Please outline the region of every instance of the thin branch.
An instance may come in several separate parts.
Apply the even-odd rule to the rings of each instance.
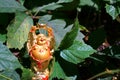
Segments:
[[[108,74],[112,74],[120,72],[120,69],[117,69],[113,70],[107,70],[96,75],[86,80],[92,80],[103,75]]]

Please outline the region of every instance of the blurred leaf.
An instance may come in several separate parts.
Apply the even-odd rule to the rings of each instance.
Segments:
[[[13,70],[17,68],[20,68],[21,66],[17,58],[11,53],[7,47],[0,42],[0,70],[13,69]]]
[[[52,78],[65,79],[66,75],[65,74],[58,61],[57,60],[54,64],[52,73],[50,77],[50,80],[54,79]]]
[[[24,44],[27,40],[29,31],[32,25],[33,25],[33,21],[32,18],[23,13],[16,13],[16,16],[14,22],[13,22],[8,26],[7,31],[8,29],[7,38],[8,36],[7,41],[7,46],[10,48],[16,48],[21,49],[24,45]]]
[[[22,5],[24,5],[25,0],[19,0]]]
[[[48,10],[54,10],[60,7],[61,7],[63,6],[54,2],[53,2],[51,3],[50,3],[46,5],[41,6],[33,9],[33,12],[40,12],[38,11],[44,12]]]
[[[74,41],[73,45],[72,45],[68,48],[64,50],[62,50],[60,54],[62,58],[68,61],[69,62],[73,62],[71,63],[77,64],[81,62],[82,62],[92,54],[95,52],[96,52],[92,47],[84,43],[78,41]]]
[[[21,80],[31,80],[33,75],[35,74],[29,69],[24,68],[22,69],[23,73],[22,71],[22,76]]]
[[[65,49],[69,47],[73,44],[74,41],[77,36],[79,29],[78,31],[79,27],[79,24],[78,19],[76,19],[72,29],[70,30],[72,31],[67,32],[59,47],[61,48],[59,49]],[[66,46],[66,44],[67,44],[67,45]]]
[[[6,70],[2,72],[0,72],[0,80],[20,80],[20,77],[16,71],[10,70]]]
[[[113,18],[111,19],[116,19],[117,15],[118,16],[120,12],[120,8],[116,8],[115,6],[106,4],[105,9],[106,7],[106,12]]]
[[[6,34],[0,34],[0,41],[4,43],[6,40]]]
[[[12,13],[18,11],[25,11],[26,9],[24,6],[20,5],[17,1],[13,0],[0,0],[0,12],[3,13]]]
[[[94,0],[80,0],[80,1],[79,5],[82,6],[87,6],[85,5],[96,7],[94,8],[98,9],[98,5],[94,3]]]
[[[65,3],[72,2],[74,0],[60,0],[56,3]]]

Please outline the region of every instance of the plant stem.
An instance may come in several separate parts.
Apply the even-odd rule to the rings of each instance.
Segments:
[[[107,70],[96,75],[86,80],[92,80],[103,75],[108,74],[112,74],[120,72],[120,69],[117,69],[113,70]]]
[[[12,79],[1,74],[0,75],[0,76],[8,80],[12,80]]]

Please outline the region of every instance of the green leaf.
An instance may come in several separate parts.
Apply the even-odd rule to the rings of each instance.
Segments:
[[[22,5],[24,5],[25,0],[19,0]]]
[[[44,15],[43,17],[42,15],[38,21],[38,23],[41,23],[48,24],[48,22],[52,19],[52,15]]]
[[[75,64],[82,62],[92,54],[95,52],[96,52],[92,47],[82,42],[78,41],[74,41],[73,45],[72,45],[68,48],[66,49],[61,51],[60,54],[61,57],[69,62],[71,62]]]
[[[78,34],[79,28],[79,23],[77,18],[74,24],[72,29],[70,30],[72,31],[67,32],[65,36],[60,45],[60,49],[65,49],[71,46],[76,38]],[[66,46],[66,44],[67,44],[67,45]]]
[[[0,80],[20,80],[20,77],[16,71],[10,70],[6,70],[2,72],[0,72]]]
[[[0,70],[13,69],[20,68],[21,66],[17,58],[11,53],[7,47],[0,42]]]
[[[6,34],[0,34],[0,41],[4,43],[6,40]]]
[[[20,5],[17,1],[13,0],[0,0],[0,12],[3,13],[12,13],[18,11],[25,11],[26,9],[24,6]]]
[[[61,7],[63,6],[54,2],[53,2],[51,3],[50,3],[46,5],[41,6],[33,9],[33,12],[40,12],[38,11],[44,12],[48,10],[54,10],[60,7]]]
[[[65,3],[72,2],[74,0],[60,0],[56,3]]]
[[[23,73],[22,71],[22,76],[21,80],[31,80],[33,75],[35,74],[29,69],[24,68],[22,69]]]
[[[106,11],[112,18],[113,19],[117,19],[115,18],[119,15],[119,11],[116,10],[120,10],[116,8],[112,5],[110,5],[106,4],[105,9],[106,7]]]
[[[50,80],[54,79],[52,78],[64,79],[66,76],[58,61],[57,60],[54,64],[53,71],[50,77]]]
[[[95,3],[93,0],[80,0],[80,1],[79,5],[82,6],[86,6],[86,5],[95,7],[97,10],[99,6],[96,4]]]
[[[7,29],[8,30],[7,37],[8,37],[7,40],[7,46],[10,48],[16,48],[21,49],[24,45],[24,44],[27,40],[29,31],[32,25],[33,25],[33,21],[32,18],[23,13],[16,13],[16,16],[14,22],[9,25]]]

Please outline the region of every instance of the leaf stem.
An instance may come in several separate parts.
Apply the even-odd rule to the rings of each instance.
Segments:
[[[92,80],[103,75],[108,74],[113,74],[119,72],[120,72],[120,69],[117,69],[113,70],[107,70],[96,75],[86,80]]]
[[[12,80],[12,79],[1,74],[0,75],[0,76],[8,80]]]

